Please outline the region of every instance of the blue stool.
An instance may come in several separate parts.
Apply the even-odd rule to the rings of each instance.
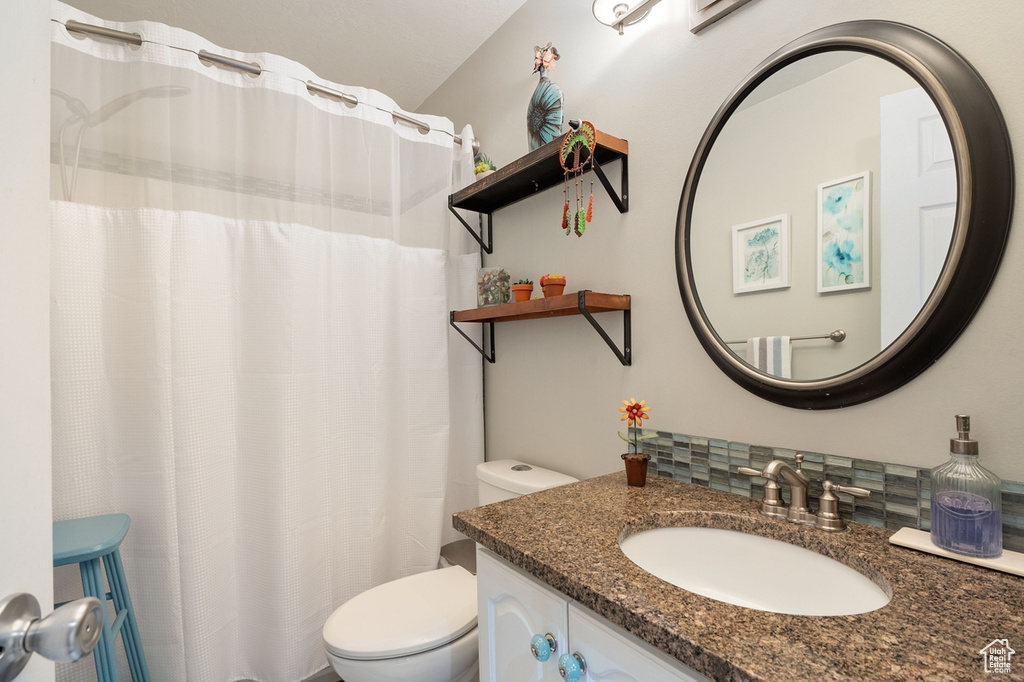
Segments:
[[[99,682],[118,682],[118,674],[114,651],[114,639],[120,632],[134,682],[151,682],[119,552],[119,547],[127,532],[131,521],[129,516],[124,514],[111,514],[53,522],[53,539],[54,567],[79,563],[84,595],[96,597],[105,605],[108,599],[113,600],[116,615],[112,624],[108,620],[105,606],[102,635],[93,653]],[[110,592],[105,590],[103,573],[99,566],[102,559]]]

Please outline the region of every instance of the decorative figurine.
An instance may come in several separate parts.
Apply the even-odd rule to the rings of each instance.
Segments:
[[[545,47],[535,46],[535,60],[534,73],[540,72],[540,80],[530,101],[527,113],[527,126],[530,152],[558,137],[562,131],[564,100],[562,91],[558,85],[548,79],[548,71],[559,58],[558,50],[549,42]]]

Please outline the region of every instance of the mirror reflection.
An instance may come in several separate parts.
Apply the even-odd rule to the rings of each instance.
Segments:
[[[944,124],[931,98],[905,70],[879,57],[849,50],[810,55],[784,67],[758,85],[729,117],[709,153],[697,185],[690,224],[691,263],[697,294],[713,330],[741,360],[747,357],[748,340],[768,336],[821,337],[792,341],[789,366],[757,369],[796,380],[817,380],[842,374],[872,359],[908,327],[933,289],[947,257],[956,213],[957,185],[952,147]],[[847,332],[842,342],[827,338],[835,329]]]

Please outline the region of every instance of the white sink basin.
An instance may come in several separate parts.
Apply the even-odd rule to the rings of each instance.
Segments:
[[[890,596],[869,578],[840,562],[807,549],[774,539],[724,529],[697,527],[669,527],[642,531],[621,541],[620,546],[625,555],[641,568],[665,581],[694,593],[720,601],[753,609],[784,614],[812,616],[835,616],[865,613],[881,608],[889,602]]]

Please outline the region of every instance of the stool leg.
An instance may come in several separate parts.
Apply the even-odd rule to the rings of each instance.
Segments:
[[[126,615],[120,629],[132,676],[133,682],[151,682],[142,644],[119,551],[115,550],[104,558],[104,562],[115,608],[117,612],[126,611]]]
[[[100,562],[98,558],[79,563],[85,597],[90,596],[97,598],[103,606],[103,621],[102,632],[98,643],[93,652],[97,674],[98,682],[119,682],[114,653],[113,638],[110,627],[110,621],[107,611],[107,597],[100,566]]]

